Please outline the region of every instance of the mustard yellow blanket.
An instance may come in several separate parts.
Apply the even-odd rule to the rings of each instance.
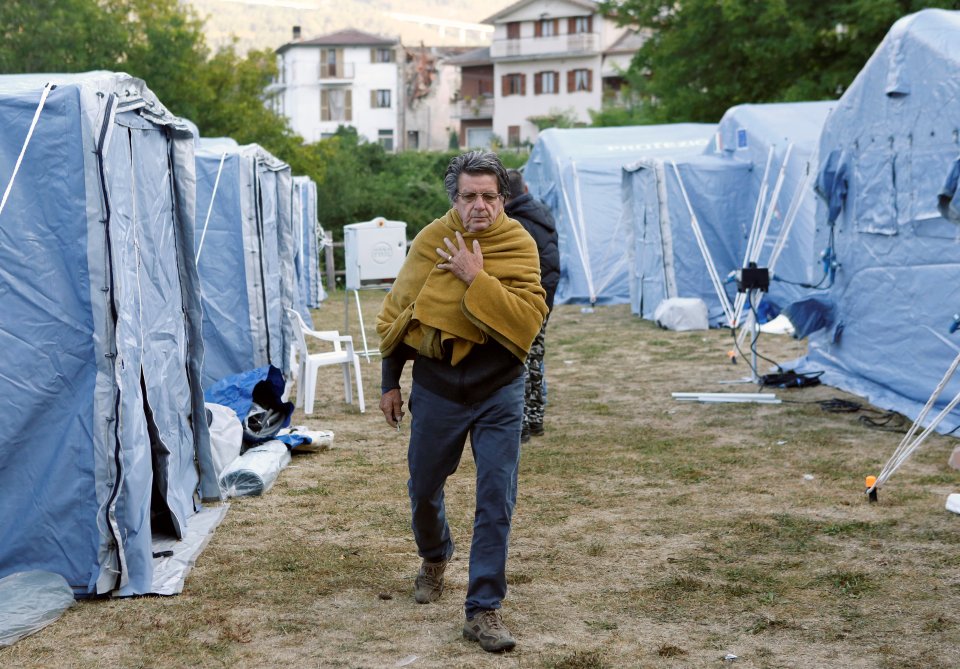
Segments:
[[[523,362],[547,312],[544,290],[540,284],[539,259],[535,242],[519,223],[501,213],[491,226],[478,233],[467,233],[456,209],[450,209],[443,217],[432,222],[417,235],[391,290],[386,297],[377,318],[377,331],[381,338],[380,351],[388,357],[402,341],[425,356],[441,359],[445,347],[452,347],[451,363],[456,366],[476,344],[485,343],[490,336]],[[473,238],[479,240],[483,257],[483,269],[469,287],[451,272],[435,267],[440,260],[435,248],[445,249],[444,236],[456,244],[455,231],[461,231],[468,249],[472,251]]]

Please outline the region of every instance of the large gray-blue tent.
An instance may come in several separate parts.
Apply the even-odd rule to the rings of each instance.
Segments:
[[[816,201],[811,170],[816,170],[816,147],[823,124],[834,102],[801,102],[739,105],[726,111],[710,144],[700,156],[648,157],[625,166],[623,174],[623,207],[629,235],[632,275],[630,287],[632,312],[650,320],[661,301],[673,297],[699,297],[707,303],[711,324],[730,324],[718,293],[718,285],[734,303],[737,290],[730,273],[746,265],[749,236],[756,233],[755,262],[762,267],[774,266],[774,277],[768,296],[782,308],[811,291],[798,284],[815,285],[817,265],[814,238]],[[704,255],[709,255],[719,282],[711,279]],[[699,227],[700,241],[692,224],[694,215]]]
[[[143,82],[124,74],[98,72],[75,75],[24,75],[0,77],[0,273],[0,310],[3,314],[0,351],[0,410],[5,418],[6,435],[0,453],[0,576],[37,569],[62,574],[78,596],[110,593],[128,595],[158,592],[152,542],[160,536],[184,538],[203,498],[220,498],[211,459],[200,380],[201,347],[199,294],[192,243],[195,195],[192,132],[169,113]]]
[[[319,265],[319,256],[322,240],[322,234],[317,215],[317,184],[307,176],[295,176],[293,180],[294,198],[293,216],[295,233],[297,237],[295,244],[296,249],[295,264],[299,294],[300,312],[308,324],[311,323],[310,309],[319,307],[326,295],[322,284]]]
[[[702,153],[717,126],[710,124],[673,124],[626,127],[566,129],[547,129],[539,135],[524,171],[530,192],[549,206],[557,222],[561,263],[561,277],[555,299],[557,303],[624,304],[630,301],[629,279],[630,275],[626,222],[621,217],[621,167],[642,157],[686,156]]]
[[[204,388],[228,376],[271,364],[289,374],[289,347],[294,339],[284,308],[295,308],[299,300],[294,267],[293,184],[289,166],[258,145],[240,145],[227,138],[202,138],[196,154],[197,192],[197,222],[195,238],[203,308],[203,333],[205,348],[202,379]]]
[[[819,246],[831,249],[838,267],[828,293],[831,309],[828,326],[811,335],[804,370],[823,370],[826,383],[868,398],[874,405],[915,418],[960,350],[960,333],[950,333],[953,317],[960,309],[960,221],[945,218],[937,203],[951,199],[956,181],[947,189],[960,152],[957,133],[960,126],[960,11],[924,10],[897,21],[828,117],[821,137],[818,187],[825,198],[817,214]],[[960,391],[960,379],[954,378],[935,407],[939,410]],[[955,410],[937,428],[947,432],[960,426],[960,410]]]

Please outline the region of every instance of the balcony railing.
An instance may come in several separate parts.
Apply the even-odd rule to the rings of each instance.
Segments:
[[[488,97],[469,99],[462,99],[455,102],[451,111],[451,116],[462,120],[485,119],[493,119],[494,103],[492,96]]]
[[[577,54],[599,52],[599,35],[595,33],[578,33],[549,37],[494,40],[490,50],[491,58],[521,57],[554,54]]]
[[[354,63],[347,63],[327,64],[325,63],[320,65],[319,79],[323,80],[338,79],[354,79]]]

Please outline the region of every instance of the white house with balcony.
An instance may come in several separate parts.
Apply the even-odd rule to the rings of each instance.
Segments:
[[[293,40],[277,49],[279,75],[268,91],[275,94],[272,103],[276,111],[289,119],[292,128],[308,142],[315,142],[332,135],[341,125],[354,127],[366,140],[380,142],[387,150],[394,151],[399,143],[398,111],[401,107],[397,54],[399,50],[399,41],[351,29],[338,31],[311,39],[302,39],[299,27],[294,27]]]
[[[614,63],[629,62],[629,52],[625,57],[623,46],[631,32],[599,14],[597,2],[586,0],[520,0],[484,20],[495,27],[489,56],[493,63],[494,95],[493,130],[508,146],[537,140],[538,128],[531,118],[570,114],[579,122],[590,124],[589,109],[599,110],[603,104],[604,82],[619,80],[620,71]],[[630,43],[634,51],[640,43]]]

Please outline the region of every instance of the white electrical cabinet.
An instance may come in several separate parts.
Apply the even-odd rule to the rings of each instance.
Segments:
[[[406,223],[378,217],[370,221],[344,225],[344,245],[346,272],[346,290],[358,290],[366,286],[385,282],[396,278],[403,263],[406,251]]]

